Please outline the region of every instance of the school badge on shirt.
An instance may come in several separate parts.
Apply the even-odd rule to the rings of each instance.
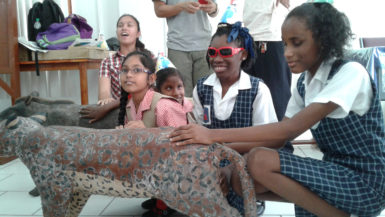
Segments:
[[[210,105],[204,105],[203,110],[203,124],[209,125],[211,124],[210,109]]]

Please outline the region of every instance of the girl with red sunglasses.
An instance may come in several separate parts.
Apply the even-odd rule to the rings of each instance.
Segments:
[[[216,32],[212,37],[207,53],[206,58],[210,68],[214,73],[199,80],[193,91],[194,108],[193,112],[198,124],[202,125],[208,128],[239,128],[259,125],[278,121],[274,108],[270,92],[268,88],[261,79],[249,75],[244,72],[253,64],[255,52],[255,46],[247,28],[242,27],[240,21],[234,24],[222,23],[219,24]],[[226,195],[229,203],[243,213],[243,200],[230,189]],[[225,167],[230,163],[226,160],[221,162],[221,167]],[[263,204],[258,208],[263,212],[264,207]]]

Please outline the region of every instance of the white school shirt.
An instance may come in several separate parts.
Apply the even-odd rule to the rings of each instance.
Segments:
[[[211,74],[204,82],[204,85],[208,85],[213,86],[213,94],[215,117],[220,120],[225,120],[229,118],[233,110],[238,92],[238,90],[243,90],[251,88],[250,76],[241,70],[240,79],[231,86],[224,97],[221,97],[222,93],[222,87],[218,78],[215,73]],[[273,122],[277,122],[277,118],[269,89],[263,82],[259,82],[258,92],[253,103],[253,111],[252,122],[253,126]],[[193,95],[194,107],[193,112],[198,124],[203,125],[203,108],[198,96],[197,89],[196,85],[193,91]]]
[[[322,63],[316,72],[313,79],[308,71],[305,71],[305,77],[303,82],[305,86],[305,100],[303,101],[296,87],[294,89],[291,97],[289,101],[285,116],[290,118],[307,106],[313,103],[325,103],[332,102],[340,106],[335,110],[326,116],[330,118],[345,118],[351,110],[359,115],[363,115],[369,110],[373,95],[369,74],[363,66],[356,62],[349,62],[343,65],[331,80],[327,81],[328,76],[332,65],[335,59],[333,59]],[[316,129],[319,123],[319,122],[312,126],[312,129]]]

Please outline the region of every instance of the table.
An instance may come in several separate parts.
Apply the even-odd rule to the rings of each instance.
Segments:
[[[81,105],[88,105],[88,86],[87,69],[99,69],[102,59],[69,59],[67,60],[39,60],[39,69],[42,71],[46,70],[46,71],[69,70],[79,70],[80,85],[81,95]],[[36,69],[35,65],[35,61],[23,61],[19,62],[20,72],[25,71],[35,71]]]

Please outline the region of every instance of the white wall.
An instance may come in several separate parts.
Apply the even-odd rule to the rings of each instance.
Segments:
[[[385,1],[383,0],[334,0],[334,6],[346,14],[349,18],[351,24],[352,32],[356,35],[356,39],[352,43],[352,48],[359,48],[359,37],[385,37],[385,21],[385,15],[384,11],[385,7]]]

